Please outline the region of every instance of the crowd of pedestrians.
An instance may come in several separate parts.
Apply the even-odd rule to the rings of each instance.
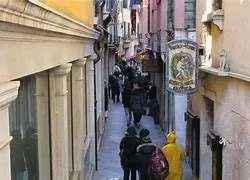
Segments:
[[[118,72],[114,72],[113,74],[109,76],[109,86],[111,97],[114,103],[120,103],[120,97],[124,106],[128,128],[132,123],[133,118],[133,124],[138,128],[140,127],[140,123],[142,116],[146,114],[153,117],[155,124],[159,124],[159,104],[157,100],[157,88],[153,83],[148,80],[148,77],[144,77],[139,74],[132,72],[130,72],[125,75]]]
[[[115,71],[109,78],[109,86],[113,103],[120,103],[120,97],[121,97],[125,112],[127,128],[125,134],[120,143],[120,152],[121,166],[124,172],[123,180],[136,180],[138,175],[140,180],[182,180],[182,162],[184,159],[184,153],[180,145],[177,144],[175,132],[172,132],[167,135],[165,147],[159,147],[154,144],[150,138],[150,130],[142,128],[141,120],[143,115],[150,115],[154,120],[155,125],[159,123],[159,104],[157,100],[157,87],[150,81],[148,77],[143,77],[130,69],[125,75]]]

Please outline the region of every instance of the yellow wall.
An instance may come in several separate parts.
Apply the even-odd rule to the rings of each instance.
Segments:
[[[94,1],[92,0],[39,0],[42,2],[53,9],[57,10],[57,11],[66,15],[76,20],[80,21],[86,25],[92,27],[93,23],[94,11]]]

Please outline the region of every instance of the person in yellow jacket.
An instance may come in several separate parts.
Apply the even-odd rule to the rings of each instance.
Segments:
[[[185,154],[182,148],[178,143],[177,145],[177,138],[175,132],[170,132],[167,136],[167,143],[163,148],[162,150],[165,156],[168,161],[169,165],[169,174],[166,178],[165,180],[182,180],[183,172],[183,163],[182,165],[185,155]]]

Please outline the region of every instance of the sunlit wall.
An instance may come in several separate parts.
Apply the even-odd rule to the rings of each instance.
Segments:
[[[94,7],[94,0],[40,0],[41,2],[54,9],[61,13],[62,13],[68,16],[85,24],[89,26],[91,26],[93,25]]]

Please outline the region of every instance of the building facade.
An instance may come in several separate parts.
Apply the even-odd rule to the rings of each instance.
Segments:
[[[91,174],[96,166],[98,146],[104,125],[104,97],[103,74],[104,55],[102,51],[103,47],[99,42],[104,33],[100,28],[94,28],[95,5],[92,0],[71,1],[45,0],[38,1],[32,0],[11,1],[3,0],[0,4],[0,35],[1,39],[0,93],[0,110],[2,123],[0,127],[0,179],[8,180],[25,179],[67,180],[91,178]],[[102,73],[95,74],[96,70]],[[102,21],[97,21],[102,25]]]
[[[141,2],[139,13],[139,49],[144,50],[146,49],[150,51],[154,54],[155,60],[160,66],[160,71],[153,72],[149,72],[151,79],[157,86],[158,91],[157,91],[160,108],[160,123],[165,132],[175,129],[175,120],[176,118],[184,120],[184,114],[186,111],[186,106],[187,100],[186,96],[179,96],[167,91],[166,88],[166,78],[167,68],[165,63],[164,63],[167,59],[167,42],[176,39],[190,39],[195,41],[195,9],[195,0],[177,0],[179,1],[171,0],[164,1],[160,0],[146,0]],[[180,109],[180,103],[174,103],[176,102],[181,102],[182,109]]]
[[[208,0],[204,1],[197,1],[197,42],[205,49],[201,51],[202,66],[200,69],[200,87],[198,92],[190,97],[188,110],[194,117],[193,122],[199,125],[200,147],[200,155],[198,160],[200,164],[198,168],[199,172],[199,179],[206,180],[212,179],[241,180],[245,180],[249,179],[249,141],[250,143],[249,134],[249,111],[250,95],[249,74],[248,47],[249,41],[245,36],[249,31],[249,17],[245,15],[249,12],[250,5],[248,1],[220,0]]]

